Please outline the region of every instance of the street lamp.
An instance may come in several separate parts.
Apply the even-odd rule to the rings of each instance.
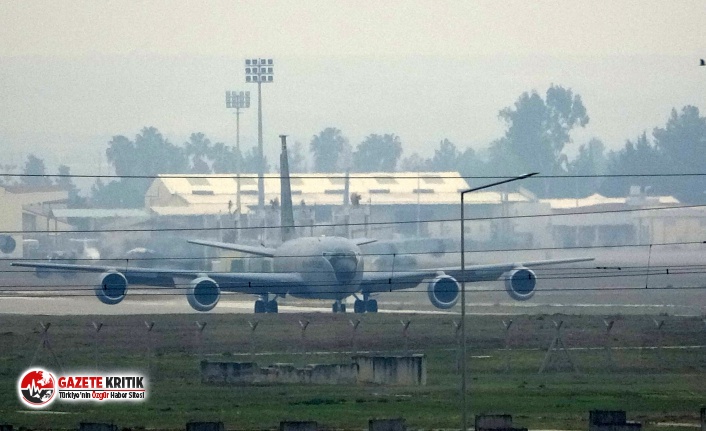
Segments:
[[[272,59],[257,58],[245,59],[245,67],[246,83],[257,83],[258,89],[258,155],[259,159],[258,168],[258,205],[261,215],[264,211],[264,161],[263,150],[262,127],[262,106],[261,83],[273,83],[273,71],[274,65]]]
[[[467,380],[466,365],[466,305],[465,297],[466,291],[465,258],[465,231],[464,222],[465,218],[464,211],[464,194],[511,182],[527,178],[539,174],[535,172],[516,177],[469,189],[460,191],[461,203],[461,297],[461,324],[462,352],[461,356],[462,364],[461,396],[462,424],[461,431],[467,431],[466,394],[466,384]]]
[[[237,180],[236,205],[239,217],[241,212],[241,184],[240,177],[242,170],[241,160],[242,158],[242,154],[240,150],[240,140],[239,123],[240,109],[250,108],[250,92],[226,91],[226,107],[229,109],[236,109],[236,148],[237,152],[236,167]]]

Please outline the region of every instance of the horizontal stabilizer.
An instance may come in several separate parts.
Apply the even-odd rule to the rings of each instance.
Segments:
[[[275,249],[262,246],[252,246],[230,243],[212,241],[194,240],[187,240],[187,242],[194,244],[223,249],[236,251],[266,257],[274,257]]]

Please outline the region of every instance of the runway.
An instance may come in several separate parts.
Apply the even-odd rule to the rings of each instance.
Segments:
[[[488,254],[485,258],[488,262],[515,261],[584,256],[595,256],[597,261],[567,266],[546,267],[537,270],[538,281],[536,294],[530,301],[515,302],[506,294],[503,282],[467,283],[467,313],[503,315],[522,314],[594,314],[598,315],[625,314],[663,314],[685,316],[706,316],[706,256],[699,247],[692,249],[656,249],[647,254],[646,250],[609,252],[577,251],[567,255],[556,256],[500,253]],[[92,289],[98,281],[99,274],[78,273],[67,278],[54,274],[44,279],[37,278],[32,271],[9,266],[6,261],[0,264],[0,314],[63,315],[99,315],[200,314],[189,307],[182,291],[131,286],[125,301],[115,306],[103,305],[93,296]],[[433,308],[427,297],[426,285],[422,284],[418,288],[376,295],[381,313],[460,314],[460,304],[447,311]],[[223,294],[219,303],[210,313],[226,314],[230,313],[247,314],[253,313],[255,297],[241,294]],[[305,300],[286,297],[278,299],[280,313],[331,312],[331,304],[325,301]],[[433,261],[428,265],[449,266],[449,262]],[[644,273],[649,261],[653,272],[649,277]],[[684,269],[682,273],[664,270],[671,267]],[[348,309],[353,308],[351,299]]]

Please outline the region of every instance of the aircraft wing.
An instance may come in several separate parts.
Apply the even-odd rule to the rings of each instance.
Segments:
[[[419,271],[402,271],[391,273],[382,272],[364,273],[361,282],[361,291],[369,293],[390,292],[398,290],[413,288],[420,284],[423,280],[435,277],[441,271],[435,270],[423,270]]]
[[[262,246],[252,246],[214,241],[194,240],[186,240],[190,243],[229,250],[238,251],[250,254],[268,257],[274,257],[275,249]]]
[[[224,273],[193,270],[183,270],[164,268],[150,268],[90,265],[24,262],[13,262],[11,266],[37,268],[60,271],[70,271],[100,273],[111,271],[117,271],[124,275],[129,284],[164,287],[177,287],[176,279],[191,279],[201,276],[208,276],[218,283],[220,289],[224,291],[254,294],[285,294],[289,291],[296,288],[302,284],[301,275],[294,273],[234,273],[228,272]]]
[[[366,293],[387,292],[415,287],[425,280],[444,274],[454,277],[459,282],[463,282],[461,267],[451,267],[413,271],[383,272],[365,273],[361,282],[361,290]],[[595,258],[573,258],[571,259],[561,259],[493,264],[482,264],[466,265],[465,282],[492,281],[497,280],[505,273],[519,267],[534,267],[558,264],[564,264],[591,261]]]
[[[564,264],[592,261],[595,258],[571,258],[569,259],[556,259],[494,264],[480,264],[466,265],[465,278],[465,282],[492,281],[497,280],[505,273],[514,269],[523,267],[530,268],[549,265]],[[453,277],[459,282],[463,281],[461,267],[442,268],[436,269]]]

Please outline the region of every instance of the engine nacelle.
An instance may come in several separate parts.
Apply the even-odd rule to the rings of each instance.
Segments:
[[[15,250],[16,246],[16,241],[12,236],[8,235],[0,235],[0,252],[7,254],[11,253]]]
[[[453,307],[458,301],[460,289],[458,282],[452,277],[448,275],[439,275],[429,282],[427,290],[430,302],[436,307],[440,309],[448,309]]]
[[[110,272],[106,272],[101,275],[101,281],[99,285],[95,287],[95,293],[98,299],[103,303],[109,305],[114,305],[120,303],[125,297],[127,292],[128,284],[127,280],[123,274],[119,272],[112,271]]]
[[[531,270],[524,267],[520,267],[510,271],[505,274],[505,288],[510,297],[519,301],[524,301],[530,299],[534,295],[536,283],[536,274]]]
[[[212,279],[206,276],[201,276],[191,281],[190,285],[187,291],[187,299],[190,306],[194,309],[201,312],[206,312],[212,310],[218,303],[220,296],[220,289],[217,283]]]

